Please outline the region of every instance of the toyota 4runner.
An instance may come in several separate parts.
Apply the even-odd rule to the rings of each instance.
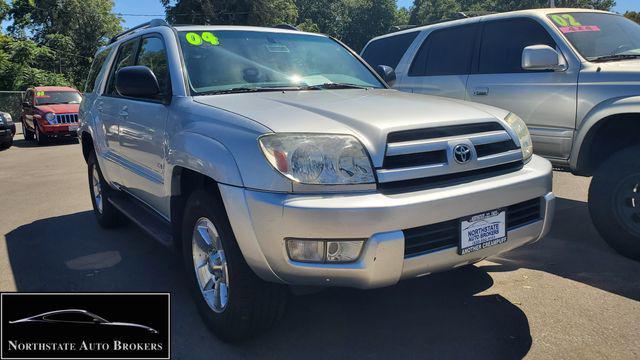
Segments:
[[[283,313],[287,285],[342,286],[367,289],[393,285],[400,280],[456,268],[538,240],[548,232],[553,217],[552,170],[550,162],[533,154],[529,131],[517,115],[489,106],[415,95],[388,89],[381,76],[341,43],[324,35],[272,28],[217,26],[170,26],[159,19],[121,34],[95,56],[80,111],[80,133],[95,215],[102,226],[113,227],[127,217],[165,245],[173,245],[181,252],[196,305],[206,323],[224,340],[241,339],[271,325]]]
[[[507,109],[521,116],[529,128],[536,153],[549,159],[556,167],[569,170],[576,175],[593,176],[589,192],[589,209],[595,226],[606,241],[622,254],[640,260],[640,64],[640,25],[620,15],[607,12],[579,9],[537,9],[489,15],[435,24],[386,35],[371,40],[363,51],[363,58],[373,65],[384,65],[397,76],[394,87],[403,91],[442,96],[483,103]]]

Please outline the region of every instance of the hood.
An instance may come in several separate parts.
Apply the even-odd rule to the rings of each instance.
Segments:
[[[46,105],[41,105],[35,106],[36,109],[44,113],[51,112],[58,114],[73,113],[78,113],[80,104],[48,104]]]
[[[115,326],[134,327],[144,329],[149,331],[153,333],[158,333],[156,330],[150,327],[144,325],[132,323],[122,322],[110,322],[106,323],[103,323],[103,325]]]
[[[406,93],[390,89],[317,90],[232,94],[195,97],[195,101],[238,114],[251,119],[276,132],[304,132],[350,134],[356,136],[369,151],[375,163],[382,160],[386,146],[386,137],[389,132],[465,123],[495,121],[497,117],[491,114],[501,113],[500,109],[476,106],[458,101],[439,97]],[[492,113],[488,109],[495,109]]]
[[[631,85],[640,86],[640,59],[634,59],[632,60],[627,60],[597,63],[585,63],[581,72],[580,84],[586,82],[590,83],[607,83],[607,85],[623,85],[627,86]],[[640,91],[635,91],[640,93]]]

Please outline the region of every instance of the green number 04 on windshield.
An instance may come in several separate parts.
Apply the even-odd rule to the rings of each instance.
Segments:
[[[203,32],[199,34],[194,32],[188,32],[185,36],[188,43],[195,46],[201,46],[204,42],[215,46],[220,45],[218,38],[214,34],[210,32]]]

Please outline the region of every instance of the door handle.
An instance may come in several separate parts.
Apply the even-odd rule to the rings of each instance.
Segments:
[[[129,114],[128,112],[128,108],[125,106],[124,106],[119,113],[119,116],[127,118]]]
[[[101,101],[96,104],[96,109],[98,112],[102,112],[103,108],[103,102]]]
[[[489,91],[489,88],[485,87],[478,87],[474,89],[473,94],[476,96],[484,96],[488,95]]]

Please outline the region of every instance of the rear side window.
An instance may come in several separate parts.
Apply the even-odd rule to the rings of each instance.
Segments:
[[[556,44],[545,29],[535,20],[521,18],[515,19],[495,21],[485,23],[481,42],[479,62],[479,73],[484,74],[513,73],[524,72],[521,65],[523,49],[528,46],[535,45],[547,45],[555,49]]]
[[[473,24],[442,29],[433,31],[422,44],[413,62],[409,71],[409,76],[465,75],[469,73],[473,55],[475,44],[477,25]]]
[[[163,40],[158,37],[147,37],[142,40],[138,57],[137,65],[145,66],[151,69],[156,76],[160,87],[161,95],[168,92],[169,76],[166,51]]]
[[[367,46],[362,55],[363,59],[372,66],[385,65],[395,68],[399,63],[402,57],[419,33],[419,31],[416,31],[388,37],[373,41]]]
[[[135,58],[138,42],[139,44],[139,38],[137,38],[124,43],[120,46],[117,58],[111,69],[109,81],[106,93],[110,95],[117,95],[115,88],[115,73],[121,68],[135,65]]]
[[[99,74],[110,51],[105,50],[98,53],[95,58],[90,69],[87,81],[85,87],[85,93],[90,93],[94,91],[96,85],[96,81]]]

